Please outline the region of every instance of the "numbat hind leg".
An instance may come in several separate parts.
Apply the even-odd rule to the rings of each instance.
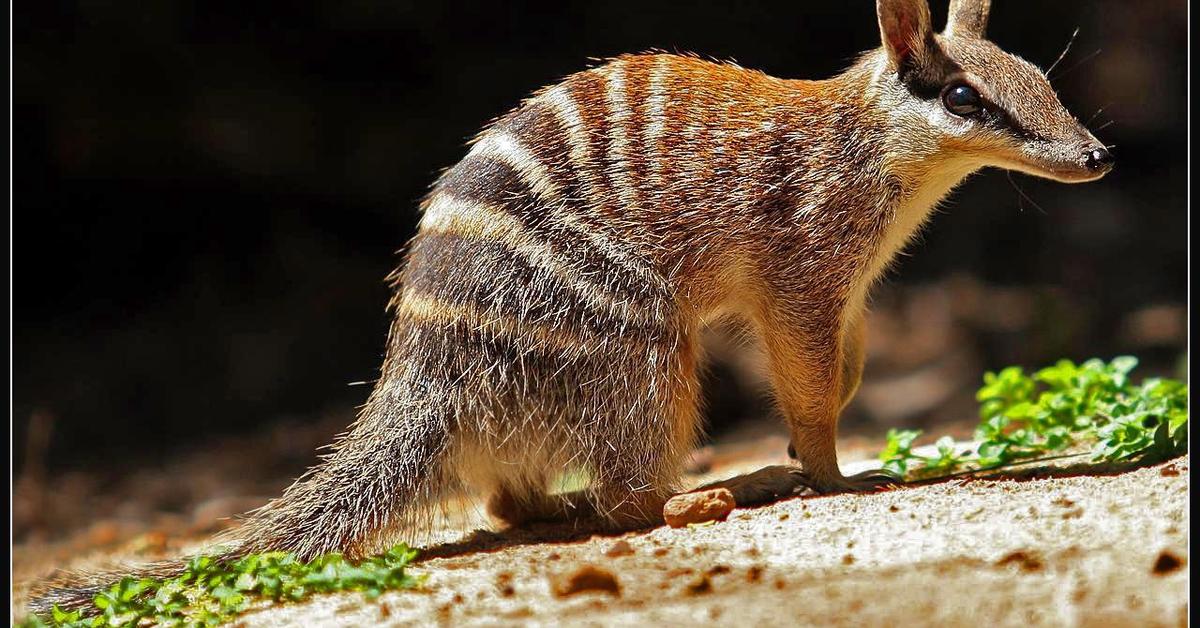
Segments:
[[[544,491],[516,489],[510,486],[501,486],[487,500],[487,511],[490,517],[503,527],[516,528],[533,523],[576,523],[595,520],[613,520],[619,527],[623,523],[634,524],[650,521],[653,517],[645,517],[642,511],[653,506],[653,499],[623,498],[618,492],[605,490],[580,490],[557,494],[549,494]],[[661,501],[657,510],[661,511]]]
[[[699,422],[697,393],[699,388],[689,369],[686,376],[663,377],[664,381],[676,382],[676,387],[659,389],[657,397],[632,400],[633,408],[615,411],[622,416],[647,416],[646,422],[612,421],[606,424],[607,431],[597,434],[588,434],[571,445],[578,451],[587,453],[579,460],[592,476],[591,486],[587,489],[558,494],[502,486],[489,498],[488,511],[496,519],[511,526],[538,521],[563,522],[595,522],[613,530],[633,529],[662,523],[664,503],[676,493],[686,455],[693,447]],[[692,360],[681,360],[682,365],[690,367]],[[656,403],[659,398],[667,403]]]
[[[586,490],[560,496],[573,518],[593,517],[614,530],[633,529],[663,523],[663,504],[676,493],[687,455],[694,447],[700,422],[699,403],[699,381],[697,375],[698,348],[693,334],[680,332],[668,341],[672,349],[630,359],[613,370],[642,376],[623,378],[604,400],[614,419],[593,423],[595,431],[580,439],[576,446],[585,453],[584,464],[592,473],[592,486]],[[614,406],[613,400],[623,398],[621,406]],[[631,397],[630,391],[641,391]]]
[[[603,490],[599,492],[591,490],[552,495],[542,494],[529,495],[516,493],[507,488],[501,488],[491,495],[487,504],[488,514],[504,527],[515,528],[538,522],[559,523],[602,522],[615,529],[629,529],[662,522],[662,506],[670,496],[668,491],[655,491]]]
[[[543,486],[502,484],[489,500],[488,509],[492,516],[511,527],[534,521],[580,522],[593,519],[612,529],[630,529],[662,522],[662,507],[678,486],[685,460],[695,444],[699,423],[699,383],[696,371],[699,350],[692,334],[669,325],[639,352],[627,350],[590,358],[596,367],[574,378],[588,385],[574,385],[566,378],[562,386],[573,386],[569,398],[573,410],[558,423],[566,427],[554,435],[572,463],[586,470],[592,479],[587,489],[563,494],[548,494]],[[602,377],[594,373],[621,373],[622,377]],[[558,377],[572,377],[571,371],[565,369]]]
[[[500,523],[509,527],[516,527],[535,522],[596,522],[614,530],[631,529],[662,522],[662,509],[667,499],[673,495],[682,465],[682,453],[690,447],[694,425],[683,421],[662,421],[655,424],[677,426],[682,434],[651,436],[645,436],[646,442],[630,442],[631,437],[614,434],[601,446],[576,445],[592,453],[585,462],[593,478],[590,488],[559,494],[549,494],[543,488],[524,485],[502,484],[489,498],[487,508],[489,514]],[[658,447],[647,445],[654,442]]]
[[[559,501],[541,490],[530,488],[521,490],[505,485],[498,488],[488,499],[486,508],[489,516],[503,527],[516,528],[536,521],[552,521],[561,519]]]

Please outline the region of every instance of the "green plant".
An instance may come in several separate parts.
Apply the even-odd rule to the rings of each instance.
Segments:
[[[917,430],[889,430],[886,448],[879,454],[885,468],[911,479],[939,477],[970,466],[981,470],[995,468],[1088,446],[1095,461],[1151,462],[1182,454],[1187,450],[1187,386],[1178,380],[1149,378],[1137,385],[1129,378],[1138,360],[1126,355],[1107,363],[1096,358],[1077,365],[1067,359],[1028,375],[1020,367],[1008,367],[997,373],[987,372],[976,397],[980,404],[980,422],[974,435],[980,444],[974,450],[956,451],[953,440],[945,436],[937,442],[938,456],[923,456],[912,453],[913,443],[922,433]]]
[[[292,554],[279,552],[248,555],[235,561],[221,562],[207,556],[193,558],[179,576],[162,580],[126,577],[94,597],[92,609],[68,611],[55,607],[48,618],[30,617],[21,626],[89,627],[154,625],[159,626],[214,626],[229,621],[258,600],[297,601],[315,593],[342,591],[360,591],[371,600],[386,590],[418,587],[423,578],[406,573],[406,569],[417,553],[404,545],[398,545],[386,553],[355,564],[334,553],[306,562],[298,561]]]

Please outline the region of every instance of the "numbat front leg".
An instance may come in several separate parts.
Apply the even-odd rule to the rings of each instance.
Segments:
[[[899,482],[899,478],[885,472],[873,471],[845,477],[838,466],[836,450],[837,420],[846,402],[861,370],[860,364],[849,364],[847,360],[861,361],[861,333],[859,323],[848,326],[843,323],[843,313],[836,308],[820,311],[791,310],[786,307],[764,308],[759,317],[760,332],[767,350],[776,397],[787,421],[791,437],[788,455],[800,463],[800,469],[784,469],[748,476],[740,482],[735,481],[728,487],[743,492],[746,503],[772,499],[795,492],[800,487],[807,487],[819,493],[872,490],[881,486]],[[795,302],[781,298],[778,303]]]

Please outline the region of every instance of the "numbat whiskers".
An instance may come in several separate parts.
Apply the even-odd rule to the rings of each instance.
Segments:
[[[624,55],[541,90],[478,135],[464,159],[441,175],[423,203],[420,228],[393,277],[392,322],[381,376],[356,422],[324,459],[275,500],[248,515],[226,557],[282,549],[307,559],[333,550],[362,557],[418,527],[438,498],[463,487],[489,493],[488,511],[510,525],[536,520],[597,518],[619,528],[660,522],[663,502],[678,489],[681,468],[700,427],[700,329],[718,318],[743,320],[765,348],[775,397],[790,430],[792,455],[803,470],[787,478],[824,492],[868,489],[891,479],[878,473],[846,478],[839,469],[834,448],[839,414],[859,385],[862,370],[864,305],[872,284],[950,190],[972,172],[991,165],[1067,182],[1095,181],[1112,169],[1113,157],[1061,104],[1042,71],[984,39],[989,1],[953,0],[944,32],[934,33],[926,0],[877,0],[882,47],[864,54],[844,73],[826,81],[784,80],[733,65],[668,54]],[[47,587],[38,604],[85,604],[96,589],[95,580]],[[577,494],[549,494],[550,477],[571,468],[587,469],[592,485]],[[146,573],[178,573],[180,562],[147,567]]]

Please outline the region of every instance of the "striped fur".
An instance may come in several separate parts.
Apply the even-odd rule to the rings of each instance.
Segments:
[[[981,0],[954,0],[955,33],[932,33],[924,0],[878,0],[883,45],[833,80],[783,80],[730,64],[671,54],[624,55],[540,91],[477,136],[464,159],[441,175],[424,202],[421,225],[393,279],[393,320],[381,377],[359,418],[322,462],[233,533],[234,551],[291,550],[306,558],[335,549],[358,557],[421,527],[427,507],[449,492],[469,488],[491,493],[491,511],[505,521],[597,515],[620,527],[656,521],[700,428],[697,331],[708,322],[733,315],[746,321],[766,349],[775,393],[809,483],[824,491],[858,487],[839,472],[834,447],[838,414],[858,385],[862,364],[862,316],[869,289],[953,185],[982,166],[1014,167],[1062,180],[1097,178],[1079,162],[1080,148],[1096,142],[1063,108],[1039,71],[982,39],[988,4]],[[942,108],[938,90],[963,79],[979,87],[996,110],[974,121],[956,117]],[[548,496],[552,476],[571,469],[585,469],[593,480],[583,495]]]

